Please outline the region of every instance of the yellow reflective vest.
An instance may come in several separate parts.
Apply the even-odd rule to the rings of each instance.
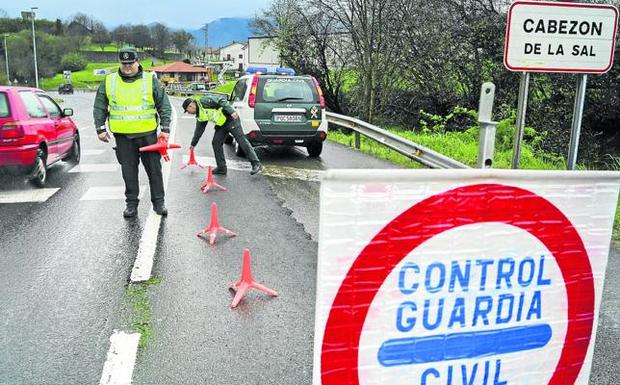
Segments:
[[[154,131],[157,127],[157,113],[153,96],[153,73],[144,71],[141,78],[133,82],[124,82],[117,72],[107,75],[105,80],[106,84],[106,95],[108,100],[109,122],[109,128],[113,133],[128,134],[134,134]]]
[[[205,108],[200,101],[200,97],[192,97],[196,102],[198,109],[197,120],[200,122],[204,122],[211,121],[215,122],[215,126],[222,126],[226,121],[226,116],[223,112],[222,108],[214,109]]]

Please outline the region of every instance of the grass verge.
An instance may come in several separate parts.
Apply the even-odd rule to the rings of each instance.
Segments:
[[[127,303],[131,309],[131,326],[135,332],[140,333],[140,337],[139,348],[145,348],[153,338],[152,322],[151,318],[152,314],[149,298],[149,290],[151,286],[158,285],[162,280],[157,277],[153,277],[147,281],[140,283],[130,283],[127,288],[125,294]]]
[[[219,86],[212,89],[212,91],[220,92],[228,94],[231,94],[232,91],[236,82],[237,81],[228,81],[224,84]]]

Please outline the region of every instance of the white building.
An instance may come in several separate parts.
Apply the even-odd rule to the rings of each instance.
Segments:
[[[242,71],[247,67],[247,43],[234,42],[230,44],[221,48],[219,56],[221,61],[228,61],[233,63],[235,69]]]

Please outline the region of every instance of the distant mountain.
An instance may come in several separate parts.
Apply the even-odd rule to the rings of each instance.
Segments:
[[[251,18],[222,18],[213,21],[208,24],[208,43],[209,47],[219,48],[234,42],[244,42],[248,40],[248,36],[252,36],[249,25]],[[204,47],[205,43],[205,35],[203,29],[188,30],[194,37],[194,44],[199,47]]]

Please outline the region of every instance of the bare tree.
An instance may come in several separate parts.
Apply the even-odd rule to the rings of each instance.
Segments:
[[[171,38],[170,30],[164,25],[160,23],[156,23],[150,28],[153,47],[157,53],[163,56],[167,48],[170,46]]]
[[[182,53],[188,50],[194,38],[190,33],[184,30],[179,30],[181,31],[176,31],[172,33],[171,38],[172,44],[174,45],[178,52]]]

